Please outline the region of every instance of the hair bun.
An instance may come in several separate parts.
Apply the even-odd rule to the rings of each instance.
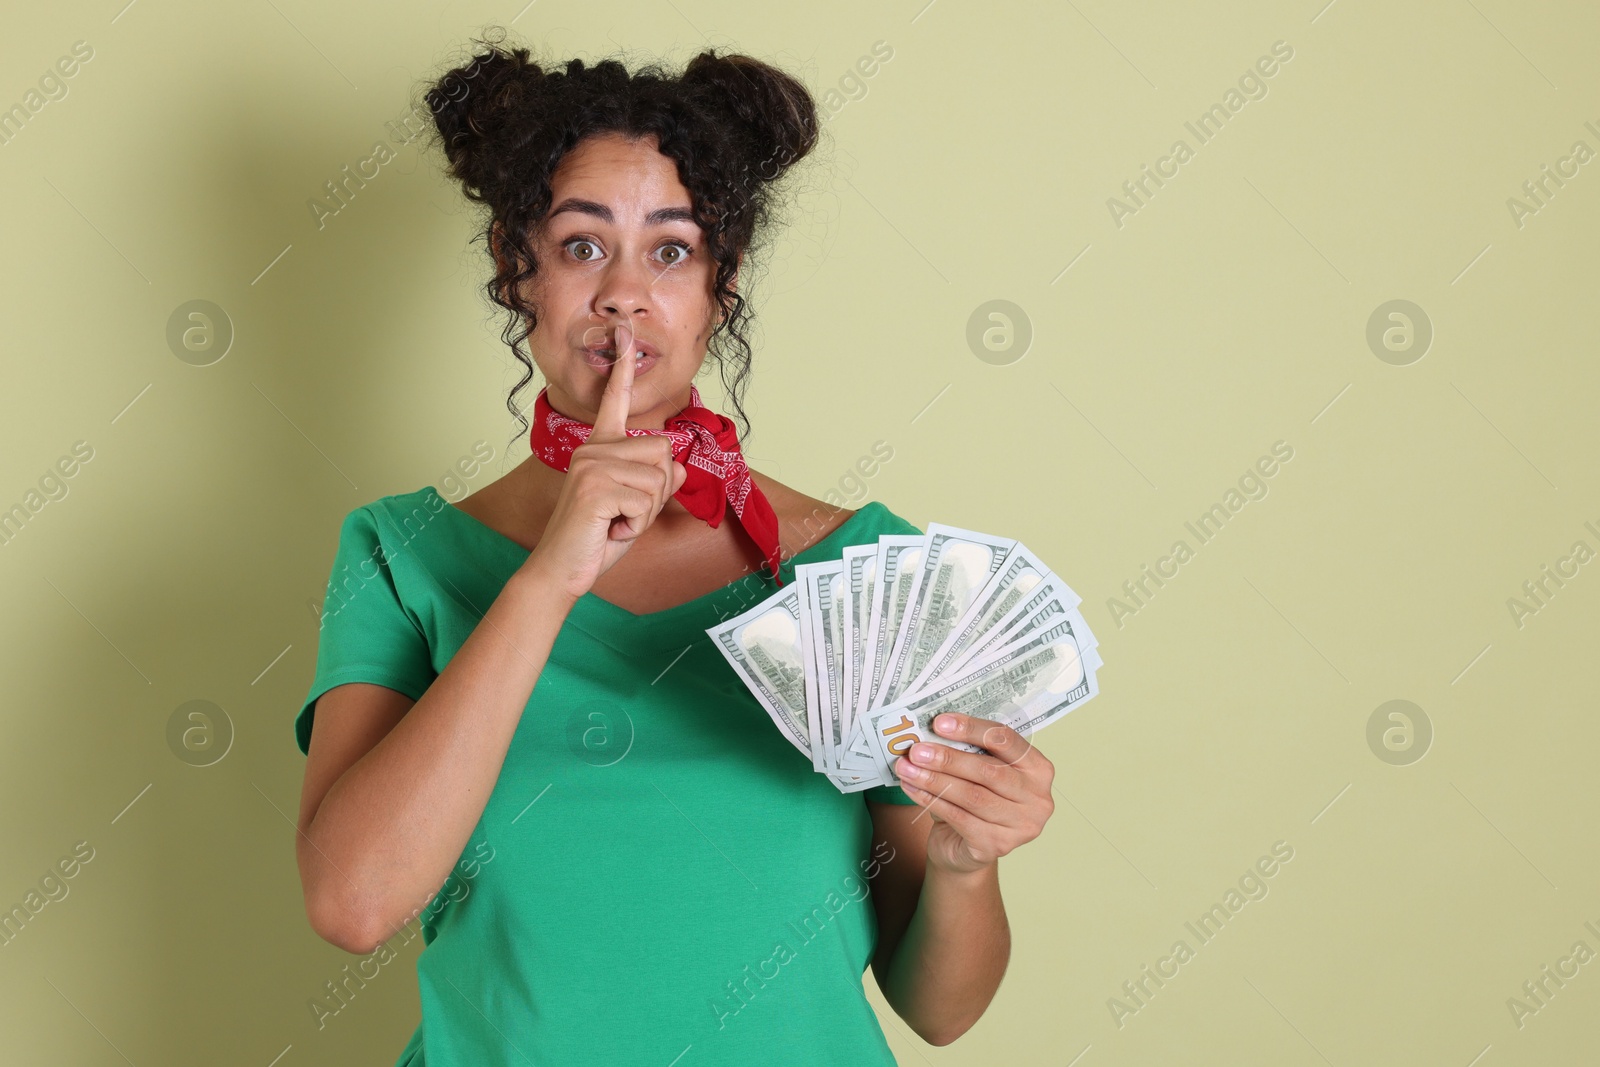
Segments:
[[[452,175],[462,182],[470,199],[493,180],[485,168],[494,167],[498,153],[484,151],[484,145],[500,141],[508,122],[519,117],[524,97],[540,88],[546,74],[537,63],[530,60],[527,48],[503,49],[489,43],[488,50],[439,77],[423,97],[430,108]]]
[[[773,180],[811,151],[818,139],[817,113],[811,95],[802,83],[776,68],[751,57],[739,54],[720,56],[712,49],[695,56],[683,71],[682,83],[711,107],[727,115],[735,127],[735,140],[743,148],[745,168],[763,181]]]

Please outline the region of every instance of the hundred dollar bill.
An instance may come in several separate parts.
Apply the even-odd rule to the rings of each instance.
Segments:
[[[811,729],[807,713],[807,646],[802,642],[800,584],[792,581],[771,597],[735,617],[704,631],[788,740],[810,759],[812,755]]]
[[[1029,598],[1029,594],[1052,573],[1030,550],[1017,542],[1007,554],[986,586],[978,592],[970,607],[951,629],[943,642],[903,687],[903,693],[914,692],[961,660],[974,645],[996,634],[1001,622],[1015,605]]]
[[[836,772],[839,768],[836,753],[843,744],[842,726],[837,710],[841,700],[844,658],[843,621],[845,602],[842,578],[843,561],[836,560],[795,565],[795,583],[805,585],[801,600],[809,615],[808,625],[803,623],[802,634],[809,630],[811,648],[815,664],[815,703],[809,705],[821,743],[812,754],[815,769]]]
[[[1000,623],[995,634],[979,639],[961,658],[945,670],[944,677],[951,677],[964,672],[969,665],[988,658],[1000,648],[1024,639],[1042,625],[1052,625],[1062,610],[1071,611],[1080,621],[1082,616],[1076,613],[1076,607],[1081,601],[1080,597],[1052,572],[1027,602],[1014,607]],[[1099,641],[1084,622],[1080,632],[1081,644],[1091,649],[1097,647]]]
[[[884,680],[874,698],[874,706],[884,706],[906,691],[908,683],[921,673],[1001,566],[1016,541],[931,522],[925,534],[927,545],[921,560],[921,572],[914,583],[908,609],[884,671]]]
[[[857,716],[871,707],[886,670],[888,656],[893,649],[924,555],[925,535],[881,535],[876,562],[876,588],[864,644],[863,682],[858,700]]]
[[[947,708],[937,707],[915,716],[903,712],[903,708],[893,706],[874,711],[861,723],[864,731],[876,730],[878,735],[867,742],[874,745],[874,758],[886,761],[882,772],[893,786],[901,783],[889,764],[896,757],[906,754],[916,741],[925,741],[972,752],[984,751],[980,747],[946,738],[933,732],[932,720]],[[997,714],[995,720],[1011,727],[1024,737],[1029,737],[1098,694],[1099,688],[1095,673],[1101,664],[1094,648],[1085,652],[1083,680],[1081,684],[1043,705],[1043,710],[1031,716],[1022,711],[1015,715]]]
[[[876,578],[877,544],[864,544],[845,548],[843,553],[844,577],[848,606],[844,619],[846,658],[842,691],[853,722],[855,705],[859,695],[863,666],[864,639],[868,628]]]
[[[847,605],[843,614],[845,654],[841,701],[838,706],[841,715],[840,728],[844,741],[838,752],[839,767],[870,776],[875,784],[887,784],[869,753],[852,751],[850,742],[853,738],[864,664],[864,649],[874,595],[878,546],[874,543],[845,547],[842,557]]]
[[[950,660],[942,667],[931,668],[925,676],[900,695],[902,699],[958,680],[970,672],[974,666],[987,661],[1003,648],[1025,640],[1042,627],[1048,628],[1067,618],[1074,622],[1074,631],[1080,649],[1096,648],[1098,642],[1076,607],[1082,600],[1052,573],[1047,572],[1030,597],[1016,602],[990,634],[979,635],[965,653]]]
[[[877,762],[869,742],[860,732],[861,717],[872,704],[899,631],[899,623],[912,596],[926,542],[924,534],[880,535],[875,563],[874,591],[868,615],[868,626],[863,639],[862,681],[858,688],[855,716],[846,749],[853,760],[870,762],[886,780],[888,775]]]
[[[797,589],[800,637],[808,735],[808,752],[815,771],[826,771],[822,758],[823,754],[820,709],[818,639],[816,629],[818,622],[814,604],[814,590],[797,575],[793,583]]]
[[[825,777],[842,793],[855,793],[884,784],[892,784],[893,778],[884,780],[870,774],[866,776],[859,776],[852,774],[827,773]]]
[[[945,738],[932,731],[932,718],[946,711],[992,720],[1027,734],[1055,720],[1098,693],[1098,684],[1084,657],[1093,650],[1080,648],[1071,619],[1033,634],[1031,638],[1004,649],[961,678],[949,684],[867,713],[861,731],[886,769],[916,741],[926,741],[977,752],[979,747]]]
[[[850,760],[853,768],[863,760],[880,770],[880,774],[887,774],[886,770],[882,769],[868,739],[864,735],[863,731],[865,720],[865,715],[858,715],[847,736],[846,747],[846,758]]]

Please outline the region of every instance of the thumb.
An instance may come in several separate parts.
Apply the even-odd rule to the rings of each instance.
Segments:
[[[673,460],[674,476],[674,481],[672,490],[674,494],[683,486],[687,479],[687,468],[681,461]]]

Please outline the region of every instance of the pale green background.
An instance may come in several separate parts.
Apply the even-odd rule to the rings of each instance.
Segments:
[[[0,38],[0,107],[16,102],[80,38],[96,55],[0,154],[5,235],[0,507],[12,506],[81,438],[96,455],[0,554],[6,739],[0,781],[6,820],[0,902],[9,908],[79,839],[98,854],[0,956],[6,1063],[390,1064],[416,1022],[414,944],[319,1033],[306,1002],[352,958],[315,937],[302,913],[290,828],[303,767],[289,724],[313,674],[319,599],[343,514],[377,497],[435,483],[481,439],[496,451],[474,489],[517,460],[503,396],[518,374],[478,291],[487,265],[467,206],[430,157],[408,147],[319,233],[306,203],[405,114],[418,84],[492,22],[565,56],[629,51],[682,63],[709,40],[786,66],[822,94],[882,39],[895,54],[827,124],[757,297],[753,465],[820,497],[881,439],[895,452],[866,490],[902,515],[1021,538],[1076,588],[1105,658],[1100,697],[1038,738],[1058,770],[1058,808],[1043,837],[1001,861],[1015,944],[1007,979],[984,1019],[952,1047],[926,1047],[871,993],[901,1064],[1580,1064],[1600,1037],[1600,963],[1591,963],[1519,1030],[1505,1002],[1600,923],[1600,862],[1594,850],[1597,567],[1587,566],[1519,629],[1506,601],[1600,523],[1594,325],[1600,162],[1591,163],[1520,229],[1505,202],[1580,139],[1600,150],[1596,10],[1576,3],[1278,4],[743,4],[686,0],[616,4],[175,4],[13,5]],[[1279,39],[1296,53],[1231,123],[1120,229],[1105,205]],[[1269,887],[1120,1029],[1107,1005],[1279,839],[1296,850]],[[1280,439],[1295,458],[1139,612],[1118,627],[1106,604]],[[223,705],[238,731],[227,757],[206,769],[180,763],[164,739],[172,709],[198,697]],[[219,303],[238,331],[228,356],[204,369],[177,360],[164,341],[168,315],[192,298]],[[1414,300],[1434,323],[1432,350],[1408,367],[1380,362],[1364,340],[1369,315],[1389,299]],[[980,362],[965,343],[968,316],[989,299],[1014,301],[1032,321],[1032,349],[1008,367]],[[1393,767],[1367,748],[1368,716],[1396,697],[1420,704],[1436,732],[1425,759]],[[596,1027],[629,1007],[618,999],[595,1005]]]

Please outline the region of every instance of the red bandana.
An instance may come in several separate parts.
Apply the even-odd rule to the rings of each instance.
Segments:
[[[764,554],[772,576],[781,586],[778,523],[774,508],[753,480],[740,450],[736,426],[725,417],[703,406],[697,388],[691,384],[689,406],[666,420],[664,430],[626,429],[627,436],[664,435],[673,440],[672,457],[686,466],[687,478],[675,497],[692,514],[717,529],[730,503],[741,525]],[[569,469],[572,451],[585,441],[594,427],[553,410],[547,399],[547,387],[536,397],[530,441],[532,451],[544,464],[563,472]]]

